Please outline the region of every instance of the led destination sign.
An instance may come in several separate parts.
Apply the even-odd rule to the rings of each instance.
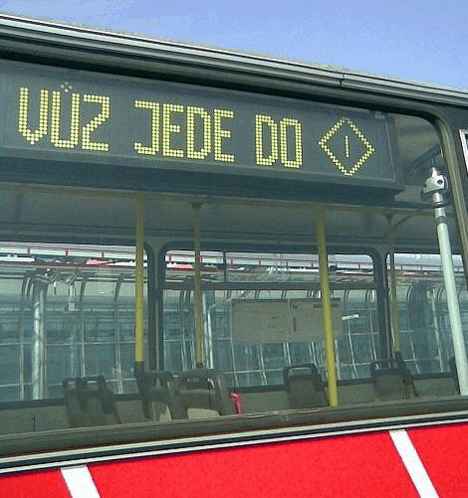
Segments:
[[[379,113],[277,97],[183,84],[140,79],[4,61],[0,65],[0,152],[1,156],[119,165],[221,174],[272,177],[324,183],[342,183],[398,190],[399,184],[392,146],[392,122],[390,117]]]

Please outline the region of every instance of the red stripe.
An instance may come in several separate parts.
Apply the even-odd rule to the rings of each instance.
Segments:
[[[468,498],[468,424],[459,424],[450,426],[444,426],[436,428],[427,428],[413,429],[408,431],[415,447],[433,483],[441,497],[460,498]]]
[[[387,433],[353,436],[200,452],[94,465],[90,469],[102,498],[153,497],[158,493],[165,498],[193,496],[237,498],[317,496],[326,497],[345,496],[349,498],[367,496],[392,497],[397,496],[414,497],[418,496],[398,455]],[[431,479],[441,496],[466,498],[468,494],[468,423],[450,426],[409,430],[410,437]],[[0,477],[0,497],[30,498],[70,498],[60,472],[55,470],[23,473]]]
[[[70,498],[65,483],[58,469],[53,471],[33,472],[16,474],[9,476],[0,476],[0,498]]]
[[[376,434],[285,443],[198,452],[141,459],[124,462],[94,465],[89,468],[102,498],[135,497],[142,498],[160,496],[165,498],[190,496],[208,498],[311,497],[377,497],[382,498],[399,496],[409,498],[418,496],[402,462],[396,451],[388,433]]]

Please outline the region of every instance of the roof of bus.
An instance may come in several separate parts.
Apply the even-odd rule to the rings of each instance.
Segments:
[[[462,89],[380,75],[319,63],[314,63],[298,60],[287,60],[270,55],[252,52],[244,52],[211,46],[204,46],[178,41],[72,23],[0,12],[0,39],[2,39],[2,50],[15,51],[33,42],[37,51],[41,49],[39,44],[78,50],[90,49],[99,50],[99,57],[121,56],[122,58],[143,57],[147,63],[156,60],[174,64],[197,64],[199,68],[225,70],[233,72],[246,72],[254,75],[279,76],[301,82],[366,91],[415,99],[459,105],[468,105],[468,89]]]

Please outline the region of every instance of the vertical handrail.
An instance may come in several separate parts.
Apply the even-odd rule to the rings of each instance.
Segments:
[[[186,331],[186,309],[189,308],[190,302],[190,291],[186,291],[182,288],[179,292],[178,312],[180,319],[181,340],[180,341],[181,344],[180,349],[180,355],[182,366],[182,370],[187,370],[192,368],[192,365],[188,363],[186,351],[187,351],[187,343],[188,341]]]
[[[442,343],[440,337],[440,333],[437,312],[435,290],[433,286],[430,291],[430,300],[431,306],[433,327],[436,340],[438,354],[438,358],[439,368],[442,373],[444,370],[444,366],[442,350]]]
[[[136,207],[136,245],[135,268],[135,376],[138,377],[138,375],[144,372],[144,246],[145,234],[144,232],[145,222],[144,218],[145,214],[145,197],[141,194],[137,196]]]
[[[355,378],[359,378],[359,373],[358,373],[352,337],[351,330],[350,320],[347,320],[346,323],[347,333],[344,335],[347,336],[348,340],[350,355],[351,359],[350,364],[354,372]],[[343,314],[350,314],[350,310],[348,309],[349,295],[350,289],[345,289],[343,297],[343,305],[342,303]],[[338,365],[340,364],[337,350]]]
[[[375,301],[375,293],[376,293],[375,289],[367,289],[365,295],[365,302],[366,322],[370,331],[370,339],[372,350],[372,360],[376,361],[377,357],[377,351],[374,334],[374,327],[373,314],[374,310],[370,307],[369,302],[370,300]]]
[[[430,169],[430,175],[426,180],[422,193],[423,197],[429,198],[434,206],[434,212],[436,224],[436,229],[442,265],[445,290],[446,292],[448,310],[453,342],[456,366],[460,390],[460,395],[468,396],[468,364],[459,307],[454,268],[445,205],[447,204],[446,197],[448,193],[448,187],[446,178],[438,172],[436,167],[433,164]]]
[[[456,287],[451,248],[446,215],[444,207],[437,207],[435,210],[435,215],[443,272],[444,281],[447,298],[447,303],[449,314],[449,319],[452,331],[452,337],[460,390],[460,394],[465,396],[468,395],[468,366],[464,339],[457,293]]]
[[[389,255],[390,273],[391,310],[392,337],[393,343],[393,352],[401,352],[401,339],[400,335],[399,312],[398,308],[397,285],[395,262],[395,252],[394,229],[392,218],[392,216],[387,216],[388,232]]]
[[[206,368],[210,369],[214,368],[214,362],[213,339],[213,333],[211,319],[211,315],[207,302],[206,295],[202,295],[202,309],[204,337],[205,358]]]
[[[113,299],[113,310],[115,341],[114,345],[115,359],[117,390],[118,394],[123,394],[124,390],[122,370],[121,340],[119,304],[119,297],[122,284],[125,278],[125,275],[121,274],[115,284]]]
[[[45,317],[46,299],[48,284],[39,280],[35,280],[33,287],[33,340],[31,357],[32,371],[32,397],[34,400],[43,399],[46,397],[46,327]]]
[[[27,290],[29,286],[30,279],[26,274],[23,278],[21,291],[20,310],[18,321],[19,343],[20,349],[19,368],[20,366],[19,375],[19,399],[24,401],[25,397],[25,348],[24,325],[24,316],[26,304],[27,296]]]
[[[195,256],[194,277],[194,303],[195,325],[195,360],[197,368],[203,368],[204,361],[203,348],[203,300],[202,287],[201,264],[201,226],[202,222],[201,213],[201,204],[194,204],[193,231],[193,239]]]
[[[321,292],[321,298],[323,317],[323,329],[325,340],[325,348],[326,362],[328,381],[328,386],[330,405],[334,407],[338,406],[338,396],[336,372],[334,340],[333,335],[331,305],[331,295],[329,281],[327,252],[326,247],[325,222],[325,214],[323,209],[317,210],[317,232],[319,259],[319,269]]]
[[[80,290],[79,302],[80,322],[80,353],[79,376],[83,377],[86,376],[86,350],[85,345],[86,339],[85,334],[86,336],[85,314],[84,309],[84,298],[86,290],[86,286],[90,277],[89,275],[85,275],[82,280]]]

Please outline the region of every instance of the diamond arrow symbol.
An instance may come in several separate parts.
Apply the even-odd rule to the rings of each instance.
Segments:
[[[320,139],[318,143],[321,148],[341,173],[346,176],[353,176],[356,172],[360,170],[363,165],[371,156],[375,151],[375,149],[356,125],[350,118],[342,117],[339,121],[335,123],[331,129]],[[347,125],[362,144],[365,149],[363,153],[352,166],[350,169],[346,167],[329,146],[330,141],[344,125]],[[350,158],[350,142],[349,135],[345,134],[345,154],[346,158]]]

